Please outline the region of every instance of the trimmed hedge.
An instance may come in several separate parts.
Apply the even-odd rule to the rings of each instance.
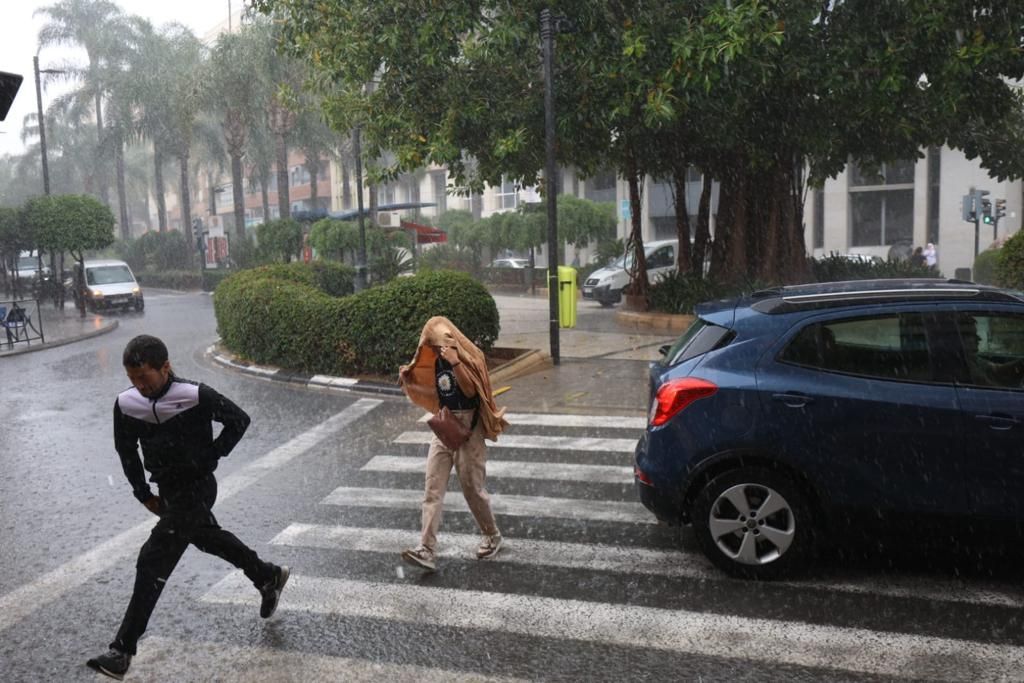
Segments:
[[[997,276],[996,274],[1000,256],[1000,251],[997,249],[991,249],[979,253],[975,259],[972,277],[973,281],[980,284],[989,285],[993,285],[997,284]]]
[[[144,287],[152,287],[179,290],[197,290],[201,288],[202,282],[200,271],[184,270],[170,270],[160,271],[145,270],[134,273],[140,285]]]
[[[484,351],[491,349],[499,333],[499,318],[494,300],[482,285],[466,274],[447,271],[428,272],[401,278],[350,296],[333,296],[325,290],[324,283],[338,285],[306,264],[287,264],[242,271],[226,279],[215,291],[214,304],[221,340],[228,349],[254,361],[308,373],[347,376],[368,374],[395,376],[399,365],[412,359],[424,322],[433,315],[445,315]]]
[[[996,268],[996,280],[1001,286],[1019,290],[1024,289],[1024,230],[1017,232],[1005,242],[1000,250]]]

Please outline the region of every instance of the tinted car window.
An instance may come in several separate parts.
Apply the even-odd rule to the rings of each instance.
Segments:
[[[674,262],[674,246],[667,246],[656,250],[647,258],[647,268],[658,268],[672,266]]]
[[[916,312],[883,316],[815,323],[802,329],[781,354],[781,361],[825,370],[888,379],[925,381],[933,378],[923,317]]]
[[[698,317],[686,331],[683,335],[679,337],[665,355],[667,365],[674,366],[724,345],[731,337],[729,329],[712,324]]]
[[[967,375],[961,379],[965,383],[978,386],[1005,388],[1021,388],[1024,381],[1024,317],[1001,314],[973,313],[959,313],[956,318],[957,330],[962,346]]]

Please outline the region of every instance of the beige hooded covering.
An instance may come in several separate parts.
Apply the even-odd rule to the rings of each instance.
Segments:
[[[464,364],[479,398],[479,416],[485,438],[493,440],[509,425],[503,416],[506,410],[497,407],[492,393],[484,353],[445,317],[436,316],[429,319],[422,330],[417,350],[411,362],[399,368],[399,381],[409,400],[435,415],[440,407],[435,381],[436,346],[455,346],[458,350],[459,360]]]

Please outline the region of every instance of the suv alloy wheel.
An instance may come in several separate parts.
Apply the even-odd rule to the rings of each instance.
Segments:
[[[814,530],[809,507],[803,494],[789,478],[771,470],[759,468],[743,468],[724,473],[711,480],[700,492],[694,502],[691,517],[697,540],[703,552],[715,565],[732,576],[754,579],[774,579],[795,574],[806,568],[812,551]]]

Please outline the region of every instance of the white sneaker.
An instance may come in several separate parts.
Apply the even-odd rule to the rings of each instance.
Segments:
[[[500,533],[497,534],[485,536],[478,547],[477,552],[478,559],[487,559],[493,557],[498,553],[502,546],[503,539]]]

